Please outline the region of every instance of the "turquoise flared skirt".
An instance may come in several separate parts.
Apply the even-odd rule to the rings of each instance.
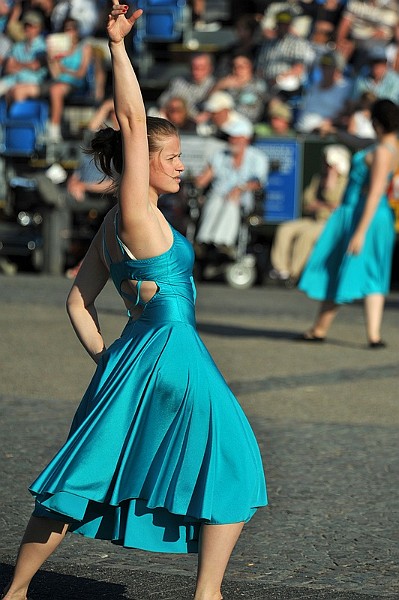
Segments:
[[[159,552],[197,552],[198,536],[201,523],[222,524],[249,521],[258,507],[268,504],[261,457],[256,439],[245,415],[192,325],[181,322],[164,323],[154,327],[145,321],[129,322],[121,336],[104,353],[74,418],[67,441],[29,489],[36,500],[34,515],[41,517],[55,518],[69,524],[69,531],[93,538],[106,539],[123,546]]]

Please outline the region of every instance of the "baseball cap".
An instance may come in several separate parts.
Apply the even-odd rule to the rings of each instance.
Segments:
[[[343,71],[345,67],[345,60],[343,56],[338,52],[327,52],[321,56],[320,61],[320,66],[330,66]]]
[[[225,109],[230,109],[234,108],[234,101],[231,95],[226,92],[220,91],[216,91],[209,96],[204,105],[204,109],[209,112],[218,112]]]
[[[29,10],[23,15],[22,22],[24,24],[28,24],[41,26],[42,27],[44,22],[41,14],[35,11]]]
[[[331,166],[335,166],[338,172],[342,175],[346,175],[349,173],[351,158],[351,153],[345,146],[337,144],[333,144],[325,147],[323,151],[325,158],[327,164]]]
[[[247,119],[245,117],[241,117],[237,115],[234,115],[234,118],[231,119],[221,127],[222,131],[226,134],[231,137],[243,137],[250,138],[253,136],[254,130],[252,123]]]
[[[292,22],[293,18],[293,14],[288,10],[283,10],[278,12],[275,16],[275,21],[277,24],[280,23],[285,23],[287,24]]]
[[[268,110],[268,114],[269,118],[271,117],[275,117],[284,119],[288,121],[292,121],[292,111],[290,107],[286,104],[282,102],[278,101],[273,101]]]

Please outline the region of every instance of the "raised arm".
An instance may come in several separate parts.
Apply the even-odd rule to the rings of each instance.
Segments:
[[[149,201],[149,157],[146,122],[146,112],[139,84],[133,68],[126,51],[124,39],[143,12],[137,9],[130,18],[126,18],[127,6],[114,2],[113,9],[108,19],[107,28],[112,61],[115,113],[120,126],[124,161],[119,190],[120,232],[123,238],[128,244],[133,253],[139,257],[150,232],[151,225],[155,225],[155,216]]]

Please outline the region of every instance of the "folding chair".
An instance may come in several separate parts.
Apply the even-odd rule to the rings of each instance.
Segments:
[[[15,102],[8,108],[3,123],[3,137],[0,148],[1,153],[5,156],[31,156],[36,151],[42,148],[44,134],[49,112],[48,103],[42,100],[30,99],[19,102]]]
[[[191,26],[191,13],[186,0],[138,0],[137,7],[143,9],[143,15],[137,22],[133,42],[134,50],[137,58],[140,75],[146,75],[154,62],[154,57],[157,53],[157,45],[160,49],[162,43],[168,43],[177,42],[183,39],[185,33]]]
[[[185,13],[186,0],[138,0],[137,7],[143,9],[144,13],[137,23],[136,37],[138,41],[149,42],[168,42],[177,41],[182,37]]]

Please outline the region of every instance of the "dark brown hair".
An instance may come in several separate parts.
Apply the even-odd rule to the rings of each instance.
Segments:
[[[391,133],[399,130],[399,106],[393,102],[387,99],[381,99],[376,101],[373,105],[371,109],[371,118],[380,124],[386,133]]]
[[[91,148],[87,152],[93,155],[95,163],[100,170],[117,184],[118,176],[122,173],[123,165],[123,157],[121,132],[110,127],[107,127],[98,131],[94,136],[91,142]],[[162,150],[162,142],[167,138],[173,136],[178,136],[178,131],[174,125],[165,119],[157,117],[148,116],[146,119],[148,145],[150,158],[155,154]]]

